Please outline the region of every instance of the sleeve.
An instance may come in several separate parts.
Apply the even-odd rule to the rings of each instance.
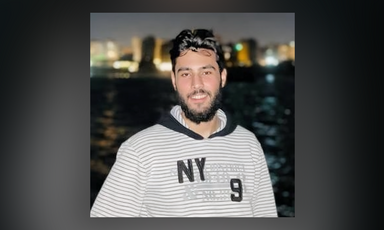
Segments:
[[[277,211],[274,194],[273,188],[268,166],[266,160],[264,152],[260,144],[256,138],[256,145],[253,151],[253,157],[255,164],[255,177],[254,192],[252,201],[252,205],[253,213],[255,217],[277,217]]]
[[[146,172],[138,155],[126,142],[122,144],[117,153],[116,160],[104,182],[94,202],[90,212],[90,217],[136,217],[141,215],[144,211],[143,199],[145,194],[146,176]]]

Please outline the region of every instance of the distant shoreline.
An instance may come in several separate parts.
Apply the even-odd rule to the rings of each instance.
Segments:
[[[261,66],[257,65],[248,67],[227,67],[228,75],[228,81],[253,81],[268,74],[285,75],[289,76],[294,77],[295,66],[293,62],[283,62],[276,66]],[[112,79],[116,78],[120,79],[137,78],[151,78],[168,79],[171,75],[170,71],[163,72],[145,71],[134,72],[130,72],[125,69],[115,69],[111,67],[91,67],[91,79],[98,78],[105,78]]]

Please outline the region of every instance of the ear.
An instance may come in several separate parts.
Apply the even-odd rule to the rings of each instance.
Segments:
[[[221,73],[221,87],[224,87],[226,83],[227,77],[227,70],[224,68]]]
[[[171,71],[171,75],[172,83],[174,89],[176,92],[176,87],[177,89],[176,84],[176,77],[173,71]]]

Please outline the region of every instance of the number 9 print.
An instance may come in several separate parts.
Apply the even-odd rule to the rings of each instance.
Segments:
[[[232,191],[238,193],[236,194],[231,194],[231,200],[237,202],[243,201],[242,200],[242,184],[240,179],[231,179],[230,182],[231,189]]]

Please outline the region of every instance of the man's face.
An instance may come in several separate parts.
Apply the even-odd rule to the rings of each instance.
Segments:
[[[197,124],[211,120],[215,114],[220,105],[221,94],[220,93],[220,88],[224,86],[226,81],[226,70],[224,69],[220,75],[218,63],[216,61],[216,56],[213,51],[206,49],[198,49],[198,53],[187,49],[186,53],[176,59],[175,68],[175,73],[172,72],[172,83],[178,95],[179,101],[185,116],[190,120]]]

